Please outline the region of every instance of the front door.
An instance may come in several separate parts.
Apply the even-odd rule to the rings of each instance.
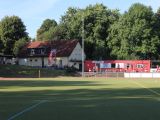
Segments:
[[[44,66],[44,57],[41,58],[42,62],[42,69]]]
[[[79,71],[82,71],[82,64],[79,64]]]

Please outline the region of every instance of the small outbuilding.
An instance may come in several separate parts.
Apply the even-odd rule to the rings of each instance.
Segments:
[[[13,55],[10,55],[0,54],[0,64],[15,64],[16,62],[16,60]]]

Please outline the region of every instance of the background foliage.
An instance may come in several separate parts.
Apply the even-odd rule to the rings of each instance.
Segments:
[[[45,19],[40,27],[37,31],[37,35],[35,40],[46,41],[59,40],[63,39],[67,40],[74,39],[82,40],[82,31],[84,30],[85,51],[87,59],[99,60],[106,59],[159,59],[160,51],[160,8],[157,12],[153,12],[152,8],[138,3],[134,3],[129,9],[129,10],[122,14],[117,10],[113,10],[106,7],[105,5],[101,4],[90,5],[83,9],[76,8],[72,7],[68,8],[68,9],[64,15],[62,15],[59,22],[57,22],[53,19]],[[28,36],[25,26],[19,17],[15,16],[5,16],[0,22],[0,52],[7,54],[17,54],[25,43],[28,42]]]

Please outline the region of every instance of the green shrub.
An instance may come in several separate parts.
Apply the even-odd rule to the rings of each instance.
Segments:
[[[77,67],[76,69],[73,65],[72,67],[66,67],[65,69],[66,73],[76,73],[77,71]]]

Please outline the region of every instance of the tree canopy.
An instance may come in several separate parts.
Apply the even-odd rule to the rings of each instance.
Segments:
[[[13,54],[13,50],[15,42],[22,38],[28,38],[28,33],[26,32],[26,28],[21,19],[17,16],[7,16],[3,18],[0,22],[0,36],[1,44],[4,46],[3,49],[1,49],[3,53],[7,54],[11,54],[11,55]]]
[[[61,18],[59,23],[55,28],[45,30],[44,36],[49,37],[47,38],[51,40],[66,39],[82,39],[82,32],[84,29],[85,47],[85,52],[87,56],[87,59],[94,59],[98,60],[103,59],[158,59],[159,57],[160,49],[159,44],[160,46],[160,8],[155,14],[152,10],[152,8],[139,3],[134,3],[124,14],[120,14],[118,10],[112,10],[101,4],[90,5],[83,9],[76,8],[70,7],[66,12]],[[84,21],[84,26],[82,25]],[[44,22],[42,25],[43,26]]]
[[[75,38],[78,39],[82,39],[82,32],[84,28],[85,52],[87,56],[87,59],[106,59],[110,57],[110,55],[108,54],[110,50],[108,48],[106,39],[108,36],[108,30],[111,24],[118,19],[120,14],[119,14],[118,10],[111,10],[102,4],[98,4],[94,5],[90,5],[84,9],[73,8],[69,8],[65,15],[63,17],[62,15],[61,24],[65,24],[66,28],[67,28],[66,39],[71,39]],[[83,25],[82,21],[83,23],[84,21],[84,27]]]
[[[110,49],[112,49],[111,54],[115,56],[119,59],[157,59],[159,55],[158,51],[160,43],[160,39],[154,27],[157,23],[158,22],[155,16],[155,15],[150,7],[145,6],[142,4],[136,3],[138,4],[133,4],[127,12],[121,16],[119,20],[112,25],[109,31],[109,37],[107,38]]]
[[[84,28],[85,44],[85,52],[87,55],[87,59],[108,59],[106,58],[110,57],[110,51],[108,48],[106,39],[108,36],[108,30],[111,24],[112,24],[116,21],[117,21],[120,15],[118,11],[119,10],[111,10],[102,4],[98,4],[94,5],[90,5],[84,9],[73,8],[73,7],[68,8],[68,9],[65,14],[61,17],[60,22],[57,26],[51,29],[47,29],[45,32],[49,39],[55,40],[60,39],[77,39],[81,40],[82,38],[82,32]],[[37,33],[38,35],[38,33],[41,28],[41,26]],[[43,26],[46,20],[45,20],[42,25]],[[82,23],[82,22],[84,22],[84,27]],[[51,25],[47,26],[50,27]],[[37,40],[41,40],[41,37],[40,39]]]
[[[24,38],[23,38],[19,39],[19,40],[15,42],[13,49],[13,52],[16,57],[19,53],[20,53],[21,49],[25,46],[28,41],[28,39]]]
[[[55,20],[47,19],[45,20],[44,20],[41,26],[37,31],[37,39],[40,40],[46,40],[44,41],[48,40],[51,40],[53,36],[52,33],[54,33],[54,30],[57,25],[57,22]]]
[[[37,32],[36,40],[44,41],[53,40],[59,40],[63,39],[67,40],[74,39],[82,40],[82,36],[84,36],[85,48],[84,48],[86,55],[87,59],[97,60],[106,59],[159,59],[160,57],[160,7],[155,14],[152,9],[152,8],[139,3],[134,3],[126,12],[122,14],[116,9],[113,10],[106,7],[105,5],[101,4],[90,5],[83,9],[73,7],[69,7],[65,13],[61,17],[58,23],[53,19],[45,19],[40,27]],[[14,53],[16,55],[24,43],[28,41],[28,34],[26,33],[26,29],[23,23],[19,17],[15,16],[5,16],[0,22],[0,53],[3,52],[7,54]]]

